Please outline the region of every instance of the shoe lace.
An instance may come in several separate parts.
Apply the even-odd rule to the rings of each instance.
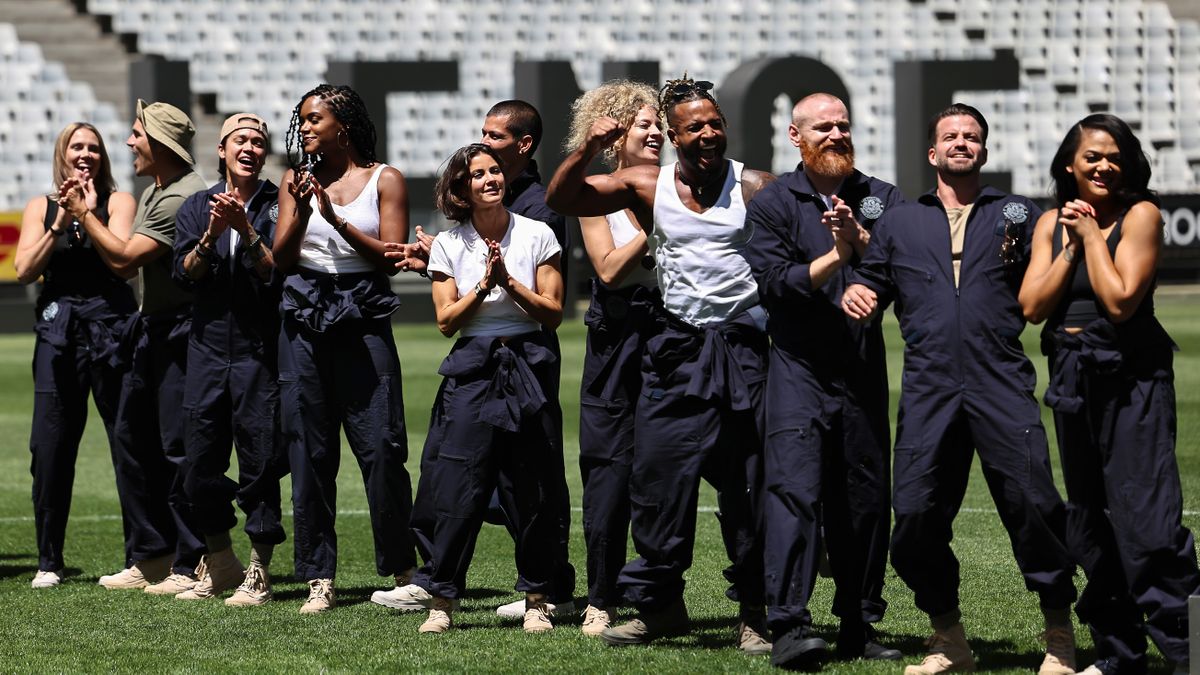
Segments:
[[[597,622],[601,620],[601,616],[605,611],[590,605],[586,608],[583,621],[583,625],[586,626]]]
[[[327,599],[331,595],[332,581],[327,579],[316,579],[309,582],[310,588],[309,600]]]
[[[749,622],[742,622],[739,632],[739,645],[758,644],[768,644],[768,642],[762,633],[754,626]]]
[[[203,580],[208,574],[207,556],[202,556],[194,571],[195,580]]]
[[[250,593],[258,592],[265,584],[265,577],[263,568],[257,564],[252,563],[248,568],[242,584],[238,587],[238,591],[244,591]]]

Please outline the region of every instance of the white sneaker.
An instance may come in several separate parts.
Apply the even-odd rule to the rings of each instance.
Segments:
[[[496,614],[502,618],[518,620],[523,620],[526,615],[526,609],[525,600],[523,599],[497,607]],[[573,600],[556,605],[548,602],[544,603],[546,614],[551,617],[556,616],[565,616],[574,614],[578,611]]]
[[[35,589],[58,587],[62,579],[60,573],[52,571],[40,570],[36,572],[30,586]]]
[[[429,609],[433,606],[434,597],[423,588],[414,584],[409,584],[386,591],[375,591],[371,597],[371,602],[383,606],[404,611],[419,611]],[[452,611],[457,610],[459,604],[457,599],[450,601]],[[523,610],[521,616],[524,616]]]

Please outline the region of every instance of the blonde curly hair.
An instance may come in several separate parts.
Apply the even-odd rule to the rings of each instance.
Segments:
[[[590,129],[597,119],[607,116],[616,119],[627,129],[631,126],[639,111],[647,106],[657,110],[658,94],[655,89],[646,84],[625,79],[610,80],[583,94],[574,101],[571,108],[572,116],[569,133],[563,144],[565,152],[571,152],[583,144]],[[615,169],[618,165],[618,152],[624,146],[625,135],[604,149],[601,155],[606,164]]]

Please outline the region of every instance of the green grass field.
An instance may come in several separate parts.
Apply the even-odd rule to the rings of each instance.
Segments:
[[[28,587],[37,563],[30,497],[28,437],[32,404],[30,365],[33,342],[31,335],[0,336],[0,540],[0,672],[273,672],[366,671],[736,672],[769,670],[768,659],[745,657],[732,646],[737,607],[724,598],[720,572],[725,562],[715,516],[701,514],[695,562],[687,577],[686,599],[696,629],[690,636],[640,648],[613,649],[579,634],[578,619],[560,620],[551,635],[525,635],[516,624],[501,622],[492,611],[497,604],[515,599],[512,543],[503,529],[485,525],[469,579],[469,596],[455,617],[456,629],[440,637],[416,633],[424,615],[394,613],[366,601],[372,591],[392,584],[376,576],[362,482],[347,447],[339,484],[339,608],[320,617],[297,614],[308,587],[291,579],[291,542],[280,548],[272,565],[277,600],[262,608],[233,610],[218,602],[187,603],[140,593],[107,591],[95,583],[99,575],[117,571],[123,562],[120,516],[108,446],[94,413],[79,455],[72,516],[65,549],[69,576],[59,588],[35,591]],[[1004,532],[995,514],[977,466],[956,529],[955,549],[962,561],[964,622],[982,670],[1024,672],[1040,664],[1040,617],[1035,596],[1024,591]],[[1179,462],[1184,485],[1185,523],[1195,531],[1200,517],[1200,297],[1159,293],[1159,315],[1182,349],[1176,361],[1179,420]],[[415,473],[437,383],[436,367],[451,345],[430,325],[396,328],[404,375],[410,450],[409,469]],[[577,514],[580,501],[577,449],[578,390],[584,330],[578,317],[561,329],[568,477]],[[929,627],[906,588],[889,570],[883,642],[919,656]],[[816,625],[832,641],[837,628],[830,614],[831,582],[821,579],[812,604]],[[888,318],[888,344],[894,407],[900,380],[901,346],[894,319]],[[831,661],[827,672],[897,673],[897,665]],[[578,514],[573,529],[572,558],[579,572],[577,595],[584,595],[584,550]],[[1039,385],[1045,386],[1044,359],[1036,352],[1037,330],[1029,329],[1024,342],[1039,370]],[[1090,639],[1080,633],[1080,666],[1090,663]],[[709,512],[715,505],[715,494],[705,486],[700,503]],[[235,532],[235,549],[248,560],[246,538]],[[1152,668],[1167,667],[1156,654]]]

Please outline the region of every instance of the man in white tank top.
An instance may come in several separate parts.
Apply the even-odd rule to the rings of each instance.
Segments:
[[[618,121],[606,117],[596,122],[584,144],[565,159],[550,184],[546,202],[560,214],[595,217],[629,208],[642,224],[654,223],[650,238],[660,287],[672,322],[661,335],[649,340],[643,366],[643,400],[638,404],[635,447],[630,486],[633,536],[639,557],[626,565],[618,579],[626,599],[639,609],[639,619],[605,630],[600,637],[612,645],[639,644],[688,630],[688,617],[682,598],[684,571],[690,566],[695,535],[695,510],[700,477],[706,478],[718,489],[724,539],[731,554],[731,594],[742,605],[737,644],[748,653],[767,654],[763,590],[762,549],[755,523],[762,435],[762,393],[766,370],[765,314],[759,305],[756,285],[743,251],[750,234],[745,227],[745,204],[774,177],[725,158],[724,116],[708,92],[712,84],[685,79],[669,81],[661,92],[659,109],[666,117],[668,137],[676,149],[679,162],[665,167],[636,166],[605,175],[586,176],[586,167],[600,150],[625,132]]]

